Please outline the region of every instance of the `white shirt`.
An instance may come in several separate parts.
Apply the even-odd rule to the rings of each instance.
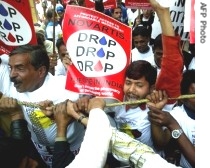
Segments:
[[[11,85],[9,72],[8,62],[9,58],[8,55],[4,54],[0,56],[1,61],[0,68],[0,92],[1,92],[5,95],[7,95],[9,91]]]
[[[191,119],[187,114],[184,108],[184,106],[178,106],[174,108],[170,113],[177,121],[181,127],[185,134],[194,146],[195,144],[195,120]],[[188,162],[183,155],[181,155],[180,166],[183,167],[187,168],[191,168],[191,166]]]
[[[132,130],[137,129],[142,134],[140,137],[136,138],[135,139],[153,148],[154,150],[153,142],[151,136],[151,125],[149,120],[148,119],[148,113],[149,109],[147,108],[144,110],[143,110],[139,107],[138,107],[134,109],[130,109],[127,111],[126,112],[125,106],[119,106],[115,108],[115,120],[117,124],[118,129],[122,129],[126,130],[126,133],[130,134],[132,134],[128,131],[132,129]]]
[[[57,24],[55,27],[55,45],[56,43],[58,38],[60,38],[62,34],[62,29],[60,24]],[[51,25],[47,25],[45,31],[46,31],[46,35],[47,39],[53,39],[53,26]]]
[[[128,8],[127,11],[128,19],[129,23],[132,23],[131,27],[132,26],[135,20],[139,14],[139,10],[141,9],[137,9],[134,13],[131,9],[132,8]]]
[[[131,134],[129,131],[131,129],[136,129],[140,132],[142,133],[140,137],[134,138],[137,140],[151,147],[155,151],[160,154],[162,154],[162,151],[156,151],[155,147],[154,149],[153,141],[151,135],[151,124],[148,118],[148,114],[149,110],[147,106],[143,111],[140,107],[139,107],[132,109],[131,107],[127,112],[124,104],[123,106],[119,106],[113,107],[114,108],[110,111],[115,111],[115,119],[117,126],[118,129],[122,129],[126,130],[126,133]],[[164,106],[163,110],[170,111],[174,105],[175,104],[168,104]]]
[[[56,130],[57,128],[55,122],[45,116],[43,112],[39,108],[33,107],[22,106],[25,118],[28,123],[28,127],[31,133],[32,139],[38,151],[41,155],[43,159],[48,165],[52,165],[52,155],[48,152],[48,148],[45,146],[49,146],[53,152],[53,146],[56,135]],[[25,102],[34,103],[46,100],[51,100],[55,104],[65,101],[67,99],[74,101],[79,98],[79,94],[66,90],[65,88],[66,76],[54,76],[48,73],[42,86],[36,90],[32,92],[28,92],[20,93],[16,91],[16,88],[12,87],[10,90],[11,97],[15,98],[21,102]],[[83,126],[79,123],[75,121],[68,126],[67,135],[68,142],[71,144],[70,148],[76,155],[80,147],[85,131]]]
[[[149,51],[145,53],[140,53],[137,48],[132,49],[131,54],[132,52],[132,62],[134,61],[141,60],[145,60],[151,63],[151,65],[155,66],[154,58],[154,54],[152,50],[152,48],[153,47],[149,46]]]
[[[57,64],[55,67],[55,75],[59,76],[60,75],[64,75],[64,77],[67,73],[67,71],[60,59],[58,59]]]

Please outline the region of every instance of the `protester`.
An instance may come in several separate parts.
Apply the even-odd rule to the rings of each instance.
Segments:
[[[142,12],[142,14],[141,14],[134,20],[133,29],[138,26],[142,26],[146,27],[149,31],[150,32],[150,36],[151,38],[152,30],[152,25],[154,21],[154,17],[155,17],[153,10],[149,9],[143,9]],[[153,45],[153,39],[150,39],[150,45]]]
[[[112,17],[125,24],[128,25],[128,19],[127,8],[125,6],[124,2],[121,1],[123,0],[117,0],[117,7],[112,9],[105,9],[104,12],[105,14]],[[119,10],[120,8],[121,10],[121,11]]]
[[[163,56],[161,64],[161,71],[156,80],[157,71],[151,64],[146,61],[140,60],[132,62],[127,68],[125,76],[126,76],[124,85],[123,89],[124,93],[124,101],[133,101],[146,98],[147,95],[152,93],[155,89],[158,90],[165,90],[169,98],[170,97],[176,97],[180,96],[180,84],[182,76],[183,61],[182,56],[180,50],[180,37],[176,36],[171,22],[169,10],[168,8],[164,8],[159,6],[159,4],[154,1],[151,2],[156,6],[154,10],[156,11],[161,23],[163,43]],[[151,125],[148,119],[148,114],[149,109],[144,105],[133,104],[135,105],[124,105],[115,107],[110,110],[115,112],[115,120],[117,124],[118,129],[124,131],[137,140],[150,146],[155,150],[151,135]],[[173,100],[166,103],[174,105],[172,104],[176,102]]]
[[[66,75],[67,73],[68,66],[72,64],[72,61],[71,60],[65,44],[62,37],[58,39],[56,43],[56,49],[57,47],[59,57],[57,66],[55,68],[55,75]]]
[[[117,6],[116,8],[110,10],[111,16],[113,18],[121,22],[122,12],[122,11],[121,7]]]
[[[12,83],[13,81],[14,87],[10,87],[8,95],[9,97],[13,97],[22,102],[28,102],[33,103],[46,100],[51,100],[55,103],[58,103],[67,99],[68,98],[75,102],[80,96],[76,93],[66,90],[65,87],[66,80],[65,76],[53,76],[48,72],[49,68],[49,58],[46,51],[40,46],[23,45],[18,47],[11,52],[9,57],[10,77]],[[31,106],[26,103],[26,105],[22,105],[24,116],[28,124],[29,130],[31,132],[32,140],[35,146],[47,165],[51,166],[52,162],[52,156],[54,141],[56,134],[56,125],[54,121],[44,115],[42,111],[36,106]],[[77,154],[79,150],[81,142],[82,142],[85,130],[82,126],[75,122],[74,122],[69,125],[67,132],[68,132],[67,140],[71,143],[71,150],[75,154]]]
[[[162,34],[160,34],[157,36],[156,37],[153,42],[153,49],[154,57],[155,67],[156,67],[158,71],[158,75],[161,69],[161,65],[163,54],[163,47],[162,38]],[[184,65],[182,69],[183,69],[184,72],[186,70],[186,66]],[[183,57],[184,55],[184,51],[182,50],[183,55],[182,53]],[[185,59],[183,59],[184,63],[185,65]]]
[[[56,12],[58,16],[58,22],[62,28],[62,22],[64,15],[65,10],[62,4],[58,3],[57,2],[55,9],[56,7]]]
[[[132,40],[134,48],[133,48],[131,52],[132,54],[132,62],[138,60],[145,60],[149,62],[153,65],[155,65],[154,60],[154,58],[152,48],[149,44],[149,43],[151,36],[149,31],[146,27],[142,26],[137,26],[132,32]]]
[[[43,46],[46,50],[50,59],[49,58],[50,62],[50,66],[49,71],[53,76],[55,73],[55,66],[57,66],[57,58],[58,60],[57,51],[56,47],[54,52],[53,50],[54,49],[53,47],[53,42],[49,40],[47,40],[45,36],[45,32],[44,29],[43,29],[39,26],[35,26],[35,31],[37,40],[37,44]]]
[[[155,67],[156,67],[158,71],[158,75],[161,69],[161,65],[163,53],[163,49],[162,38],[162,34],[159,34],[154,40],[153,49],[154,57]]]
[[[56,12],[54,10],[50,8],[50,9],[47,10],[46,15],[47,22],[45,30],[46,34],[46,39],[52,41],[54,40],[54,43],[56,43],[57,39],[61,37],[62,37],[62,30],[61,26],[58,21],[58,18]],[[53,32],[53,26],[55,26],[55,31],[53,35]],[[56,15],[55,16],[55,20],[54,20],[53,15]],[[52,13],[54,12],[54,14]]]
[[[176,106],[173,110],[169,112],[161,111],[155,108],[156,104],[150,104],[150,109],[149,116],[150,120],[155,127],[155,130],[152,131],[153,139],[156,144],[159,148],[166,148],[166,146],[173,137],[176,143],[177,143],[182,155],[181,154],[180,166],[190,168],[195,166],[195,99],[185,99],[181,100],[182,104],[181,106]],[[188,70],[184,72],[183,77],[181,84],[181,94],[195,94],[195,70]],[[153,96],[153,98],[158,98],[158,96]],[[166,129],[162,129],[163,126]]]
[[[126,133],[135,139],[153,148],[154,148],[151,135],[150,121],[148,119],[148,114],[147,114],[149,110],[146,106],[145,102],[144,104],[140,105],[138,104],[124,105],[113,107],[108,111],[113,111],[115,112],[115,116],[114,118],[116,122],[117,126],[117,128],[121,131]],[[155,89],[155,84],[157,75],[157,71],[149,62],[141,60],[140,60],[132,62],[128,67],[127,67],[125,75],[125,80],[123,88],[124,98],[123,100],[128,102],[143,99]]]

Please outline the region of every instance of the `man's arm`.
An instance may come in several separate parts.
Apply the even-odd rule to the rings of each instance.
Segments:
[[[167,96],[170,97],[178,97],[180,94],[180,85],[182,73],[181,68],[183,63],[180,51],[179,42],[179,37],[176,37],[175,34],[172,23],[171,21],[169,8],[165,8],[161,6],[160,5],[156,0],[149,0],[151,5],[159,18],[162,31],[163,53],[163,55],[161,63],[161,70],[156,82],[156,90],[162,90],[166,91]],[[155,145],[162,148],[165,144],[167,144],[170,139],[167,132],[163,130],[161,125],[154,124],[151,120],[151,125],[152,137]],[[169,103],[174,103],[175,101],[171,102]]]
[[[73,120],[73,118],[69,115],[67,115],[67,106],[68,100],[64,101],[66,102],[62,102],[53,106],[53,102],[51,101],[44,101],[39,103],[40,106],[45,114],[46,115],[54,120],[56,124],[57,128],[56,136],[54,145],[54,149],[52,161],[52,168],[64,168],[68,165],[74,160],[75,156],[71,151],[70,148],[70,144],[68,143],[66,135],[67,135],[67,130],[68,126]]]
[[[161,71],[157,79],[156,84],[156,90],[165,90],[169,98],[172,97],[176,97],[180,96],[181,89],[180,85],[182,77],[183,65],[183,58],[181,53],[180,42],[180,37],[175,35],[173,27],[170,16],[169,8],[165,8],[160,6],[158,2],[154,0],[149,0],[151,5],[157,14],[160,21],[162,31],[163,51],[163,56],[161,64]],[[150,108],[151,112],[149,114],[152,126],[152,131],[153,141],[160,144],[164,145],[168,141],[171,131],[176,128],[180,128],[178,122],[170,116],[170,114],[166,112],[163,112],[151,106]],[[195,148],[186,136],[185,134],[182,134],[177,141],[179,145],[182,152],[190,163],[193,165],[195,164]],[[162,136],[162,140],[160,139],[154,138],[155,133],[157,129],[161,130],[162,125],[168,127],[170,131],[161,131]],[[159,123],[164,121],[168,121],[168,123]],[[165,116],[165,118],[158,118],[161,116]],[[174,101],[170,101],[169,103],[174,103]]]
[[[159,18],[162,31],[163,54],[161,65],[161,70],[156,82],[156,89],[159,90],[164,90],[168,93],[168,97],[176,97],[180,96],[180,83],[182,78],[183,64],[183,59],[181,51],[180,42],[180,37],[175,35],[175,34],[171,20],[169,8],[167,8],[161,7],[159,3],[154,0],[150,0],[150,2],[158,17]],[[176,100],[171,100],[167,102],[170,103],[174,103],[175,101]]]
[[[66,126],[75,120],[87,126],[85,136],[81,146],[80,151],[78,155],[76,155],[75,159],[69,160],[70,157],[69,148],[66,147],[65,151],[57,152],[57,155],[52,156],[54,157],[53,163],[58,161],[63,162],[63,158],[60,157],[68,158],[68,160],[64,162],[69,166],[66,167],[72,168],[95,167],[103,167],[106,161],[108,149],[109,149],[109,144],[112,132],[110,128],[110,124],[108,118],[103,110],[105,103],[103,99],[91,99],[87,105],[88,106],[84,114],[74,111],[82,107],[84,102],[80,101],[77,102],[77,106],[76,104],[70,101],[63,102],[58,104],[53,107],[46,108],[45,114],[49,116],[54,115],[55,122],[59,125],[56,126],[59,127],[57,131],[57,135],[56,139],[58,140],[65,141],[66,130]],[[89,118],[81,117],[81,116],[89,115]],[[86,162],[83,160],[89,160]],[[55,165],[55,163],[52,164]]]
[[[176,129],[181,129],[180,125],[179,124],[173,117],[169,112],[162,111],[154,107],[150,106],[149,109],[150,107],[151,112],[149,112],[150,119],[152,123],[155,123],[160,125],[161,126],[166,126],[167,128],[167,134],[169,135],[164,135],[171,138],[171,132]],[[176,139],[176,140],[182,153],[186,158],[190,164],[194,167],[195,165],[195,146],[193,145],[185,134],[184,131],[178,139]],[[159,143],[161,143],[160,140]],[[162,138],[164,138],[163,136]]]

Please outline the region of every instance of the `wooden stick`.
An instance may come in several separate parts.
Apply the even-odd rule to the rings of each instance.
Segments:
[[[56,17],[57,15],[55,11],[56,11],[56,0],[53,0],[53,54],[55,54],[56,53],[55,48],[55,31]]]
[[[130,102],[131,101],[124,102],[114,103],[106,104],[106,107],[110,107],[124,105],[139,104],[146,103],[150,101],[147,99],[140,99],[142,100],[138,100]],[[40,108],[40,107],[39,103],[35,103],[23,101],[18,101],[18,104],[21,105],[28,106],[26,107]],[[195,94],[190,94],[192,95],[182,95],[176,98],[168,98],[169,100],[173,100],[186,99],[195,98]]]

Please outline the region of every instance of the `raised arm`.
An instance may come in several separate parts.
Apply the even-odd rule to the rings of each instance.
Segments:
[[[181,52],[180,41],[180,37],[175,34],[171,20],[170,15],[169,8],[165,8],[161,6],[157,1],[153,0],[149,0],[152,6],[157,14],[158,18],[159,18],[162,31],[163,55],[161,65],[161,70],[156,82],[156,90],[165,90],[169,98],[177,97],[180,96],[181,92],[180,84],[182,79],[183,67],[183,57]],[[151,113],[150,111],[149,116],[151,123],[152,131],[152,135],[154,143],[160,147],[164,146],[168,143],[171,138],[171,131],[174,129],[181,128],[177,122],[169,113],[161,111],[150,106]],[[177,141],[181,151],[192,165],[194,165],[194,147],[184,133],[183,133]],[[165,125],[157,122],[165,121],[165,119],[168,119],[169,124]],[[169,128],[164,131],[162,128],[163,125]],[[168,101],[168,103],[173,103],[176,101]],[[188,148],[185,147],[188,146]]]
[[[154,0],[150,0],[150,2],[152,6],[157,14],[158,18],[159,18],[162,31],[163,55],[161,65],[161,70],[156,82],[156,89],[159,90],[164,90],[168,93],[168,97],[176,97],[180,96],[180,83],[182,78],[183,64],[183,57],[181,52],[180,41],[180,37],[175,34],[171,20],[169,8],[165,8],[161,6],[158,2]],[[175,100],[171,100],[167,102],[170,104],[175,102]]]

